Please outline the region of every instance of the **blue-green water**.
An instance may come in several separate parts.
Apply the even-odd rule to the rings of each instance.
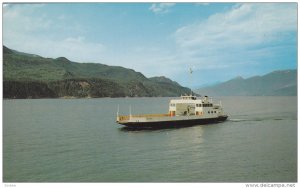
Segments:
[[[168,111],[168,98],[76,99],[15,100],[3,100],[3,182],[10,182],[293,182],[297,181],[297,97],[223,97],[222,102],[226,112],[230,115],[230,119],[223,123],[185,128],[149,131],[126,131],[114,122],[118,104],[121,112],[128,113],[128,106],[132,106],[132,113],[164,113]]]

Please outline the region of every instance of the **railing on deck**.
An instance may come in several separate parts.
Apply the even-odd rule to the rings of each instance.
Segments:
[[[132,116],[128,115],[119,115],[118,117],[120,122],[121,121],[126,121],[130,119],[130,117],[135,118],[148,118],[163,117],[170,116],[170,114],[143,114],[139,115],[130,115]]]

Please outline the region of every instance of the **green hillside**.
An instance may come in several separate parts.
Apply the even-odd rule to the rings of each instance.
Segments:
[[[118,66],[112,66],[96,63],[79,63],[73,62],[64,57],[60,57],[55,59],[49,58],[44,58],[33,54],[29,54],[15,51],[3,46],[3,75],[4,81],[3,86],[4,94],[4,98],[40,98],[75,97],[140,97],[145,96],[149,97],[162,96],[178,96],[189,92],[189,89],[181,86],[177,83],[163,76],[164,80],[153,78],[148,79],[143,74],[130,69]]]
[[[130,81],[131,80],[139,80],[144,81],[148,79],[145,76],[133,70],[117,66],[110,66],[97,63],[78,63],[72,62],[65,58],[61,57],[55,59],[49,58],[44,58],[39,56],[17,52],[16,52],[5,47],[3,47],[3,62],[4,80],[21,80],[25,79],[27,80],[46,81],[61,80],[71,78],[101,78],[106,79]]]

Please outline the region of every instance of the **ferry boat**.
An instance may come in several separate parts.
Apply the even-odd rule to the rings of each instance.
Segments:
[[[126,127],[136,129],[147,129],[172,128],[185,127],[204,124],[215,123],[221,122],[225,121],[228,117],[223,111],[221,100],[219,104],[213,104],[212,99],[209,99],[208,96],[199,99],[195,96],[191,95],[185,95],[178,99],[174,99],[170,100],[169,105],[169,113],[165,114],[155,114],[133,115],[125,115],[119,115],[119,112],[117,112],[117,118],[116,122],[119,124],[125,125]]]

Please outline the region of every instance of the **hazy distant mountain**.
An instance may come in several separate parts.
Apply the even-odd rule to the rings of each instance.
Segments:
[[[37,98],[74,97],[131,97],[135,96],[139,97],[146,96],[178,96],[185,93],[189,93],[189,89],[181,86],[177,83],[165,77],[159,77],[147,78],[141,73],[133,70],[118,66],[112,66],[96,63],[79,63],[73,62],[64,57],[60,57],[55,59],[49,58],[45,58],[35,55],[16,51],[3,46],[3,76],[4,80],[3,84],[4,98]]]
[[[202,95],[221,96],[297,96],[297,70],[281,70],[279,71],[275,71],[265,75],[261,76],[256,76],[246,79],[241,77],[237,77],[228,81],[209,87],[207,87],[196,90],[196,92]]]
[[[215,81],[217,82],[208,83],[195,86],[193,86],[193,90],[194,88],[195,90],[207,87],[209,87],[214,86],[223,82],[220,81]]]

